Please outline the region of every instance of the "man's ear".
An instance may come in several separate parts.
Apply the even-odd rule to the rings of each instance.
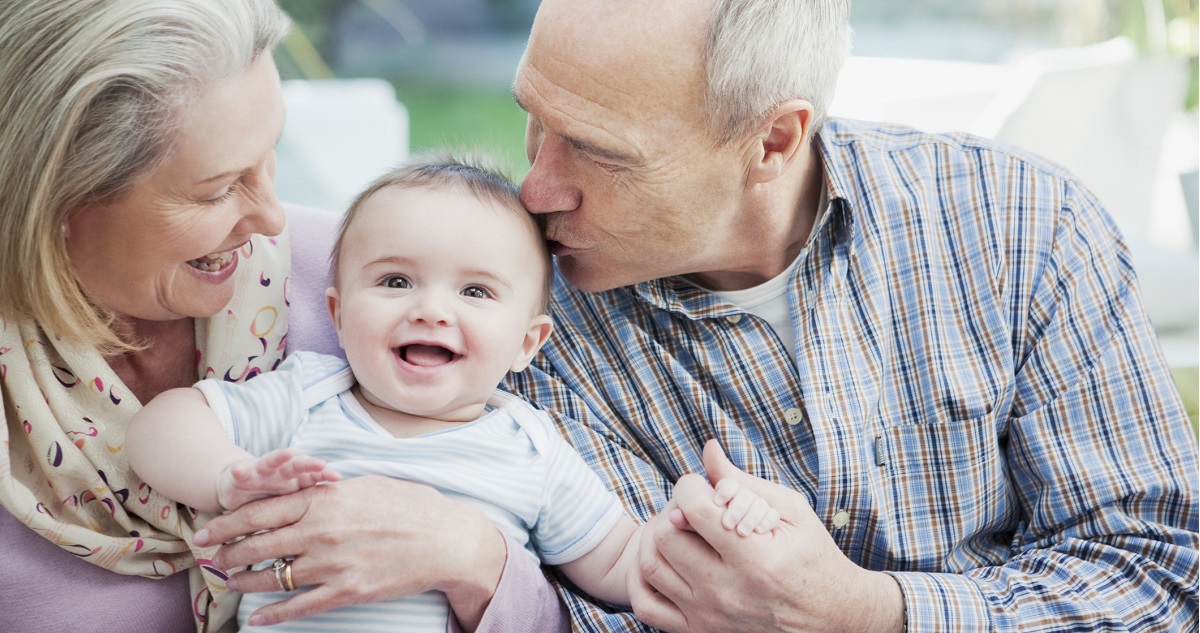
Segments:
[[[802,155],[801,151],[805,146],[814,112],[812,104],[807,101],[798,99],[784,102],[776,106],[768,116],[765,129],[759,132],[754,145],[754,162],[750,167],[750,181],[755,184],[766,183],[784,174],[789,166]]]
[[[545,314],[541,314],[534,317],[531,321],[517,356],[509,370],[515,372],[523,371],[530,363],[536,354],[548,339],[553,329],[553,325],[551,317]]]
[[[340,318],[340,299],[336,287],[331,287],[326,290],[326,295],[327,309],[337,334],[339,346],[344,347],[342,339],[342,328]]]

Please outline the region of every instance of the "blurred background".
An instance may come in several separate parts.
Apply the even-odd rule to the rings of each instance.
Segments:
[[[902,123],[931,131],[966,131],[1028,149],[1067,166],[1095,191],[1119,224],[1133,253],[1145,304],[1195,420],[1199,348],[1200,268],[1197,257],[1197,166],[1200,161],[1200,135],[1197,112],[1197,0],[1165,0],[853,0],[854,45],[832,109],[834,115]],[[525,116],[511,101],[510,84],[538,4],[538,0],[278,0],[297,26],[277,54],[288,107],[287,127],[279,146],[279,195],[284,199],[340,213],[360,186],[411,154],[446,148],[484,150],[518,181],[528,169],[523,144]]]

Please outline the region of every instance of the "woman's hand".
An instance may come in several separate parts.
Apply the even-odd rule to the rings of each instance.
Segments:
[[[444,591],[463,630],[474,630],[487,607],[503,572],[508,550],[503,537],[481,510],[448,498],[428,486],[380,477],[370,476],[305,489],[292,494],[255,501],[209,522],[196,536],[196,544],[224,543],[212,562],[221,569],[230,570],[277,558],[292,558],[292,577],[296,586],[313,586],[312,590],[261,609],[253,615],[250,624],[267,625],[345,606],[394,599],[433,590]],[[278,591],[280,587],[272,570],[238,572],[230,577],[229,587],[242,592]]]

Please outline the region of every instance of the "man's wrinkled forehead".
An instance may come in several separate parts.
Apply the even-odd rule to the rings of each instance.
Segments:
[[[591,0],[548,0],[541,5],[514,82],[514,93],[520,103],[536,115],[551,115],[540,108],[543,103],[569,118],[576,114],[581,123],[598,114],[596,108],[608,112],[600,116],[622,126],[634,125],[666,116],[692,118],[686,110],[700,108],[706,79],[702,54],[709,9],[698,10],[696,6],[710,3],[669,0],[598,2]],[[645,7],[660,7],[669,15],[661,15]]]
[[[527,54],[540,54],[543,49],[575,53],[572,57],[584,72],[617,67],[624,73],[646,76],[647,81],[654,82],[655,69],[667,73],[674,72],[680,67],[703,68],[703,51],[713,0],[543,0],[532,27]]]

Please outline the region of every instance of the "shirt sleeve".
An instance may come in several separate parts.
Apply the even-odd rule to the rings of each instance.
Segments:
[[[633,440],[628,434],[629,430],[619,423],[620,417],[613,412],[597,415],[577,393],[586,393],[586,385],[570,383],[559,375],[544,355],[538,355],[531,366],[518,373],[509,373],[506,388],[539,404],[582,458],[610,489],[616,491],[628,514],[644,522],[667,503],[673,484],[662,471],[631,448]],[[635,619],[632,612],[596,601],[585,593],[577,591],[569,580],[554,567],[545,571],[556,587],[562,600],[566,604],[573,630],[600,633],[616,631],[654,631]],[[603,400],[596,398],[597,407]],[[594,364],[582,365],[595,368]]]
[[[613,493],[605,487],[598,476],[584,462],[577,452],[552,428],[546,428],[546,466],[545,487],[540,511],[531,538],[541,557],[547,564],[558,565],[573,561],[595,548],[612,529],[623,514],[623,510]]]
[[[243,383],[235,383],[212,379],[200,381],[195,387],[201,390],[233,442],[254,456],[261,456],[272,450],[287,446],[296,429],[303,419],[302,394],[313,370],[314,355],[301,353],[289,356],[276,370],[259,375]]]
[[[532,631],[547,633],[568,633],[571,629],[571,623],[563,604],[556,595],[554,586],[548,582],[535,558],[524,554],[523,546],[505,535],[506,546],[509,553],[497,587],[475,633],[525,633]],[[449,617],[447,628],[447,633],[464,633],[455,617]]]
[[[1017,369],[1005,457],[1024,520],[1015,537],[1012,556],[1004,565],[970,570],[962,574],[891,572],[905,593],[908,631],[1068,631],[1079,630],[1136,631],[1187,630],[1197,618],[1197,538],[1196,442],[1140,301],[1129,255],[1116,229],[1092,196],[1068,185],[1049,254],[1028,253],[1020,265],[1036,262],[1042,266],[1031,296],[1026,292],[1017,342]]]

